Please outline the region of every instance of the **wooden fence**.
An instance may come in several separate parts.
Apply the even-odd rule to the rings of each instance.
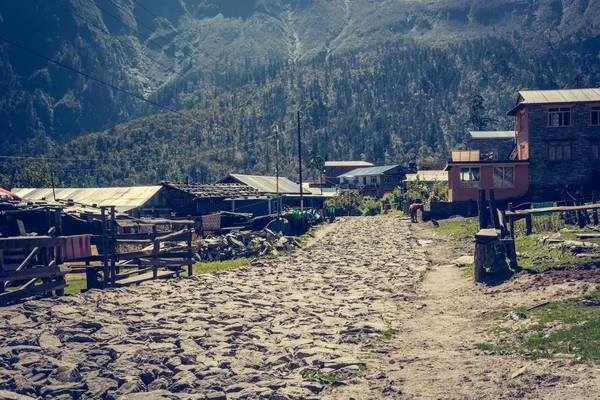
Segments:
[[[526,222],[526,235],[532,234],[532,218],[536,215],[544,215],[557,212],[576,213],[578,225],[582,228],[591,223],[598,225],[598,211],[600,204],[584,204],[578,201],[578,205],[535,208],[515,210],[510,203],[507,210],[497,210],[493,188],[489,190],[489,202],[486,198],[486,193],[485,189],[480,189],[478,198],[479,220],[479,226],[480,230],[475,236],[474,276],[476,282],[482,282],[485,277],[485,265],[490,263],[486,258],[488,254],[498,254],[498,251],[489,251],[491,247],[503,250],[505,255],[510,261],[509,266],[514,269],[518,269],[518,263],[515,244],[515,221],[525,218]],[[592,211],[592,219],[588,216],[588,211]]]
[[[70,268],[63,266],[62,247],[67,240],[61,236],[62,228],[61,210],[54,210],[54,223],[48,230],[46,235],[41,236],[28,236],[22,223],[18,225],[22,236],[14,237],[0,238],[0,305],[5,305],[33,295],[50,293],[54,291],[58,295],[64,294],[64,289],[67,285],[65,275],[70,272]],[[5,265],[5,255],[13,256],[9,259],[15,260],[14,256],[24,258],[17,266]]]
[[[85,274],[87,289],[100,289],[138,284],[147,280],[177,276],[184,272],[191,276],[194,259],[192,243],[194,220],[175,220],[159,219],[135,222],[148,228],[149,232],[139,233],[119,233],[119,226],[114,207],[101,207],[101,213],[92,218],[100,220],[102,231],[100,235],[89,234],[70,236],[63,236],[62,208],[47,208],[46,213],[46,222],[49,228],[44,236],[26,232],[24,224],[18,217],[19,213],[13,213],[20,236],[0,237],[0,305],[6,305],[34,295],[49,294],[63,295],[68,283],[65,277],[68,274]],[[98,255],[91,255],[92,244],[98,248]],[[168,231],[159,231],[159,227],[169,227]]]
[[[186,269],[188,276],[192,276],[192,268],[194,263],[192,243],[194,220],[170,220],[164,219],[148,221],[145,226],[151,226],[153,232],[141,233],[117,233],[118,224],[115,215],[114,207],[101,207],[101,216],[102,234],[92,236],[91,240],[103,253],[93,256],[88,256],[73,260],[85,262],[85,266],[73,266],[73,272],[85,272],[87,289],[100,289],[110,287],[117,287],[138,284],[147,280],[177,276]],[[179,226],[186,228],[173,231],[159,231],[157,226]],[[147,246],[141,250],[129,251],[119,251],[124,246]],[[185,245],[168,248],[163,245],[170,242],[185,242]]]

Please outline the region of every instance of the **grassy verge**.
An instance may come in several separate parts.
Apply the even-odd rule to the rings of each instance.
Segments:
[[[75,278],[75,279],[67,279],[68,286],[65,289],[65,294],[68,295],[79,294],[83,290],[87,288],[87,284],[86,279]]]
[[[515,245],[517,252],[521,254],[518,258],[518,263],[520,267],[534,270],[541,272],[550,267],[558,265],[562,265],[573,266],[578,264],[582,264],[592,261],[587,258],[580,258],[575,255],[569,250],[563,251],[559,248],[540,243],[540,239],[546,235],[537,234],[533,234],[528,236],[519,236],[515,238]],[[563,235],[564,239],[570,239]],[[573,238],[576,235],[572,234]]]
[[[223,261],[218,261],[202,263],[196,263],[193,267],[193,275],[217,272],[222,271],[233,269],[246,265],[250,262],[250,258],[240,258],[236,259]]]
[[[497,343],[480,343],[476,346],[483,351],[514,351],[520,353],[529,358],[544,358],[573,359],[587,361],[600,361],[600,293],[598,286],[589,296],[581,297],[553,302],[530,310],[523,308],[507,309],[491,313],[486,318],[496,320],[501,326],[491,330],[499,336]],[[515,320],[530,320],[525,324],[518,324]],[[512,323],[516,327],[509,327]]]
[[[386,215],[389,217],[408,217],[407,213],[406,215],[402,210],[390,210]]]
[[[436,228],[432,226],[431,229],[435,229],[439,233],[444,235],[453,240],[460,241],[466,238],[472,238],[479,230],[479,225],[477,220],[461,220],[455,221],[449,220],[451,221],[440,221],[440,225]]]

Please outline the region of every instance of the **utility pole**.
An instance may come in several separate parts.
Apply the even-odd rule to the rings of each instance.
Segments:
[[[282,204],[279,191],[279,160],[280,162],[279,155],[279,131],[277,123],[274,128],[276,139],[276,194],[277,204],[278,224],[281,228],[281,220],[280,222],[281,214],[281,210]]]
[[[304,210],[303,195],[303,191],[302,162],[302,158],[301,135],[300,110],[297,111],[298,146],[299,172],[300,197],[300,215],[303,228],[304,226],[304,216],[303,212]]]

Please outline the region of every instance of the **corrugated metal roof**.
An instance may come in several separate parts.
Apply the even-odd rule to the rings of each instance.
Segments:
[[[72,200],[77,203],[88,205],[107,206],[115,206],[116,212],[126,212],[130,210],[141,206],[153,197],[157,192],[161,190],[162,186],[141,186],[137,187],[118,187],[96,188],[55,188],[56,199],[65,200]],[[43,199],[52,200],[54,199],[52,188],[20,188],[13,191],[25,201],[39,201]]]
[[[533,104],[555,104],[566,103],[589,102],[600,102],[600,88],[587,88],[583,89],[544,90],[525,90],[519,92],[519,100],[516,106],[507,113],[509,115],[515,115],[524,105]]]
[[[247,196],[255,196],[260,194],[260,192],[254,188],[244,184],[236,183],[195,184],[175,183],[165,183],[165,185],[188,193],[198,198],[233,198]]]
[[[326,161],[325,163],[325,167],[370,167],[374,166],[374,164],[364,161]]]
[[[250,186],[263,193],[277,193],[277,178],[273,176],[261,176],[237,174],[232,174],[216,183],[222,183],[230,177],[246,185]],[[300,187],[299,185],[284,177],[279,177],[279,193],[284,194],[300,194]],[[303,191],[305,194],[312,194],[309,192]]]
[[[470,131],[471,138],[474,139],[515,139],[515,131]]]
[[[383,166],[364,168],[358,168],[348,172],[339,176],[339,178],[343,178],[354,177],[365,176],[380,175],[384,174],[388,171],[393,169],[399,167],[399,165],[394,165],[390,166]]]
[[[522,104],[535,104],[558,103],[586,102],[595,101],[600,101],[600,88],[587,88],[585,89],[546,90],[542,90],[520,91],[519,94],[523,99]]]
[[[422,170],[424,171],[419,171],[415,174],[407,174],[405,181],[415,181],[418,175],[421,181],[429,182],[433,182],[438,181],[436,182],[448,181],[448,173],[443,170]]]

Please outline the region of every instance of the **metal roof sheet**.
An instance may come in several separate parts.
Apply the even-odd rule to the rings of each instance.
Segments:
[[[470,135],[472,139],[515,139],[515,131],[469,131]]]
[[[371,167],[375,165],[371,163],[364,161],[326,161],[325,163],[325,167]]]
[[[237,183],[225,183],[203,184],[168,183],[164,183],[164,185],[186,192],[198,198],[221,198],[230,197],[234,198],[248,196],[254,196],[262,194],[258,190],[248,185]]]
[[[600,101],[600,88],[587,88],[585,89],[574,89],[552,90],[542,90],[520,91],[519,94],[523,100],[519,103],[526,104],[564,103],[581,102]]]
[[[230,177],[246,185],[250,186],[263,193],[277,193],[277,178],[273,176],[261,176],[237,174],[230,174],[229,176],[216,183],[221,183]],[[300,187],[299,185],[284,177],[279,177],[279,193],[284,194],[300,194]],[[304,193],[311,194],[311,192],[307,192],[303,190]]]
[[[358,168],[348,172],[339,176],[339,178],[355,177],[364,176],[380,175],[384,174],[388,171],[393,169],[399,167],[399,165],[393,165],[391,166],[383,166],[363,168]]]
[[[116,212],[126,212],[130,210],[141,206],[153,197],[157,192],[161,190],[162,186],[141,186],[137,187],[118,187],[96,188],[55,188],[56,199],[65,200],[71,199],[76,203],[88,205],[107,206],[115,206]],[[39,201],[44,198],[50,200],[54,199],[53,188],[18,188],[13,191],[25,201]]]
[[[443,170],[422,170],[424,171],[419,171],[415,174],[407,174],[405,181],[415,181],[418,175],[419,176],[419,180],[427,182],[435,182],[435,181],[439,182],[448,181],[448,173]]]

